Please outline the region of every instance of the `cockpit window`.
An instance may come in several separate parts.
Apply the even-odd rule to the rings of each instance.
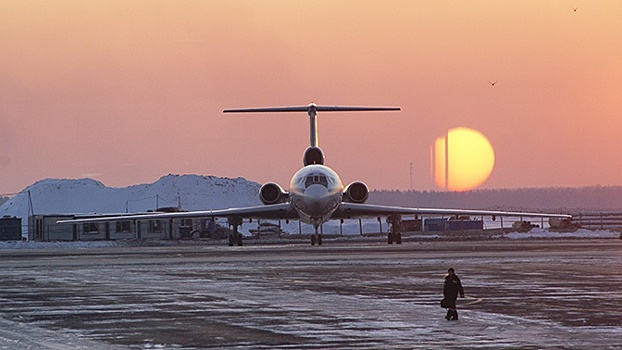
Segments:
[[[323,174],[311,174],[306,177],[305,182],[305,187],[308,187],[313,184],[320,184],[326,187],[328,186],[328,181],[327,177]]]

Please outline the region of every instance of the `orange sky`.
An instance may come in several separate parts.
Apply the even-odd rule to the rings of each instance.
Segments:
[[[430,174],[429,146],[450,128],[462,126],[479,130],[489,138],[495,150],[495,169],[483,188],[610,185],[622,185],[622,0],[597,1],[249,1],[4,1],[0,6],[0,195],[16,192],[38,180],[49,177],[68,178],[93,177],[112,187],[153,181],[169,173],[242,177],[259,182],[276,181],[286,188],[292,175],[302,164],[302,155],[308,143],[308,120],[305,114],[222,115],[223,108],[309,104],[382,105],[402,106],[401,113],[319,114],[320,145],[326,153],[326,164],[337,170],[345,184],[359,179],[374,189],[410,189],[410,162],[413,166],[413,188],[421,190],[436,189]]]

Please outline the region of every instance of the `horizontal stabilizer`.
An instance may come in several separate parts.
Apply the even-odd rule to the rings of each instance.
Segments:
[[[225,113],[245,113],[268,112],[306,112],[310,118],[310,147],[314,148],[318,147],[317,121],[316,117],[318,112],[328,112],[359,111],[397,111],[401,110],[400,107],[376,107],[354,106],[319,106],[313,103],[306,106],[271,107],[247,108],[226,109],[222,111]]]
[[[346,111],[399,111],[401,107],[376,107],[354,106],[321,106],[313,104],[305,106],[272,107],[247,108],[225,109],[223,113],[243,113],[266,112],[307,112],[314,110],[317,112]]]

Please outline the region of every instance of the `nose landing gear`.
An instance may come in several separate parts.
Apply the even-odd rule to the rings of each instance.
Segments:
[[[318,226],[315,226],[315,232],[311,237],[311,245],[315,245],[317,242],[317,245],[322,245],[322,234],[320,233],[318,233]]]

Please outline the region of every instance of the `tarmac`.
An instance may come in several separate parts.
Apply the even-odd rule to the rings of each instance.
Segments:
[[[327,349],[576,349],[583,348],[622,349],[622,241],[618,239],[593,239],[515,240],[492,240],[438,241],[409,241],[397,246],[378,241],[342,242],[326,240],[321,247],[302,244],[249,244],[239,247],[194,243],[83,248],[0,250],[0,349]],[[454,267],[464,286],[467,297],[458,300],[459,321],[447,321],[439,304],[442,294],[443,279],[448,267]]]

